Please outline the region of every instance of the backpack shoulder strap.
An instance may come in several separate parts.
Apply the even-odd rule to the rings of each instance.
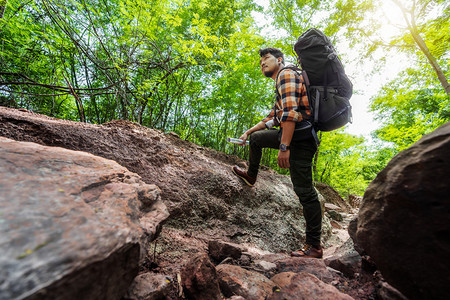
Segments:
[[[277,95],[280,96],[277,89],[276,85],[278,81],[278,77],[281,72],[286,69],[290,69],[297,73],[299,75],[301,75],[300,78],[303,78],[303,83],[309,87],[309,79],[308,79],[305,71],[294,65],[288,65],[290,66],[286,66],[281,69],[280,70],[277,75],[275,82],[275,87]],[[303,75],[304,74],[306,75]]]

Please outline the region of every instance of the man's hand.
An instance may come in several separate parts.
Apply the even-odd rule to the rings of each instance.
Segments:
[[[277,161],[280,168],[289,168],[290,164],[289,165],[290,150],[285,151],[281,151],[281,149],[278,153]]]
[[[242,140],[242,144],[238,144],[241,146],[246,146],[246,141],[248,137],[248,135],[246,131],[241,137],[238,138]]]
[[[239,139],[240,139],[243,141],[241,145],[240,143],[239,145],[244,146],[246,146],[246,142],[249,135],[256,131],[262,130],[266,128],[265,125],[266,124],[262,121],[260,121],[260,122],[251,128],[246,131]]]

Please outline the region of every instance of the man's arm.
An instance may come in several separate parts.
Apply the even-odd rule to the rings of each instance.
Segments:
[[[296,122],[290,121],[287,121],[283,122],[283,127],[281,140],[280,144],[284,144],[288,146],[290,145],[293,135],[295,128]],[[290,150],[284,151],[279,150],[277,158],[278,165],[282,168],[289,168],[290,164],[289,165]]]

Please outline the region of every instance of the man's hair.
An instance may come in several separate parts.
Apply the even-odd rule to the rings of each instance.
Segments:
[[[277,58],[281,57],[282,59],[282,64],[284,64],[284,57],[283,53],[279,49],[272,47],[268,47],[259,50],[260,57],[262,57],[266,55],[266,54],[270,54]]]

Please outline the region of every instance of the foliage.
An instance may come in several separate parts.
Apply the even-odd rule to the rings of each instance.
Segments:
[[[336,131],[320,133],[321,139],[321,143],[317,153],[317,162],[314,171],[314,177],[316,181],[322,182],[334,187],[344,197],[348,197],[349,194],[353,194],[362,195],[368,183],[366,178],[362,175],[362,170],[365,165],[364,156],[364,146],[365,138],[359,137],[345,133],[341,130]]]
[[[371,110],[377,113],[377,118],[383,123],[382,127],[375,131],[374,135],[384,141],[392,142],[395,148],[399,151],[408,147],[419,139],[425,134],[429,133],[436,128],[450,120],[450,96],[445,94],[437,81],[428,80],[427,88],[423,88],[424,82],[424,78],[433,78],[432,76],[428,77],[423,75],[434,71],[424,68],[419,70],[410,68],[401,73],[397,78],[382,89],[381,93],[372,99]]]
[[[253,5],[248,1],[174,1],[170,2],[125,0],[99,1],[53,0],[22,4],[18,1],[13,1],[2,23],[2,46],[1,74],[2,90],[9,93],[7,100],[15,106],[27,107],[50,115],[61,117],[66,115],[60,106],[60,102],[72,102],[72,107],[77,106],[79,120],[100,123],[116,118],[128,119],[151,127],[167,128],[174,110],[180,113],[186,112],[178,106],[200,99],[199,95],[207,88],[215,74],[224,67],[223,55],[228,47],[228,40],[232,34],[249,27],[247,17]],[[23,95],[19,101],[15,101],[16,95]]]

